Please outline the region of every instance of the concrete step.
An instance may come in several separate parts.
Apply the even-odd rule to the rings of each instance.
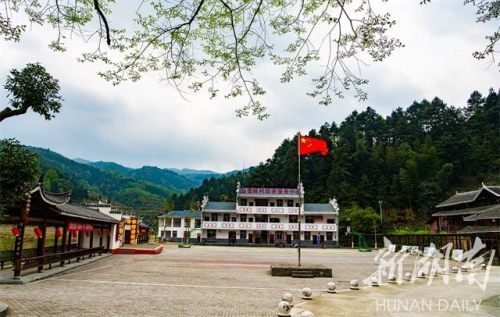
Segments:
[[[292,277],[295,278],[314,278],[314,275],[312,271],[292,271]]]

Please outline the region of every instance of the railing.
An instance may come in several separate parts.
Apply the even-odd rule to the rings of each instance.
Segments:
[[[298,215],[299,213],[299,207],[276,207],[256,206],[238,206],[237,209],[237,213],[242,214],[275,214],[280,215],[278,214],[289,215]]]
[[[104,245],[99,247],[89,249],[85,249],[62,252],[47,254],[42,256],[38,256],[28,257],[21,259],[23,269],[29,268],[31,267],[42,266],[46,264],[58,263],[63,263],[68,260],[75,258],[79,259],[84,257],[88,255],[89,257],[97,254],[101,254],[104,250]]]
[[[270,223],[248,222],[222,222],[204,221],[202,225],[202,229],[215,229],[238,230],[261,230],[284,231],[298,231],[298,223]],[[303,231],[330,231],[332,232],[337,231],[337,224],[302,224],[301,229]]]

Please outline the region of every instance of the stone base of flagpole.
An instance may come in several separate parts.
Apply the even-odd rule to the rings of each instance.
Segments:
[[[332,269],[328,267],[321,265],[305,265],[297,266],[299,265],[281,264],[272,264],[270,267],[272,276],[290,276],[298,278],[312,278],[316,277],[323,278],[332,277]]]

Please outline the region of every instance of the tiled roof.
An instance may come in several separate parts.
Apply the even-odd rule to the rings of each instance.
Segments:
[[[307,214],[323,213],[330,214],[334,214],[335,212],[332,205],[328,203],[305,203],[304,206],[304,213]]]
[[[201,219],[201,211],[194,211],[182,210],[179,210],[175,211],[171,211],[167,213],[160,216],[162,218],[166,217],[167,218],[190,218]]]
[[[440,211],[433,214],[431,215],[435,217],[442,216],[461,216],[472,215],[477,214],[490,209],[491,205],[489,206],[484,206],[472,208],[453,210]]]
[[[67,204],[63,204],[61,205],[57,205],[52,208],[53,210],[62,215],[83,219],[92,220],[111,223],[119,223],[119,221],[105,214],[93,209],[77,205]]]
[[[59,214],[66,217],[83,219],[109,223],[118,223],[119,221],[111,217],[96,210],[82,206],[70,204],[68,203],[71,197],[69,192],[62,193],[58,194],[53,193],[45,192],[40,185],[33,189],[30,193],[32,197],[36,195],[40,197],[42,201],[48,205],[50,209]]]
[[[500,204],[496,204],[496,205],[487,206],[490,207],[477,214],[472,215],[464,218],[464,221],[470,221],[485,220],[496,219],[500,219]]]
[[[500,226],[468,226],[458,231],[457,233],[461,234],[476,233],[500,233]]]
[[[236,211],[236,203],[234,202],[222,202],[208,201],[204,208],[204,211]]]
[[[468,203],[475,201],[476,199],[483,190],[487,190],[494,195],[500,197],[500,186],[488,186],[483,184],[481,188],[477,190],[466,192],[461,193],[457,193],[451,197],[437,205],[436,204],[436,208],[439,208]]]

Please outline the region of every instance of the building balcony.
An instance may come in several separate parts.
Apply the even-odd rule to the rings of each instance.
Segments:
[[[277,207],[255,206],[237,206],[236,211],[240,214],[270,214],[281,215],[279,214],[286,215],[298,215],[299,213],[299,207]]]
[[[204,221],[202,225],[203,229],[233,230],[258,230],[281,231],[298,231],[298,223],[270,223],[248,222],[224,222]],[[337,224],[326,224],[322,223],[314,224],[306,224],[301,224],[301,231],[326,231],[333,232],[337,231]]]

